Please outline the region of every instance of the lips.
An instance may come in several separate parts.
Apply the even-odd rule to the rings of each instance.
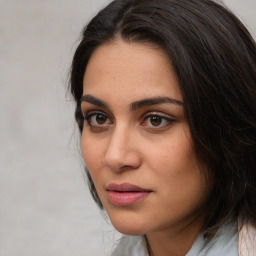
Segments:
[[[139,202],[148,196],[152,191],[150,190],[138,187],[138,186],[127,183],[118,184],[112,183],[107,186],[106,191],[107,189],[108,198],[111,203],[117,206],[128,206],[133,205]]]

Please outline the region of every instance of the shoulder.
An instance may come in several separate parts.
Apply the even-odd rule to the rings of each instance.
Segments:
[[[249,223],[247,223],[240,227],[238,235],[239,237],[239,256],[247,256],[256,255],[256,227]]]
[[[112,256],[132,256],[130,255],[137,256],[148,256],[146,241],[144,237],[145,236],[128,236],[128,235],[120,238],[116,247],[111,255]]]
[[[191,249],[186,256],[218,256],[222,255],[229,256],[238,256],[238,250],[237,245],[238,239],[237,228],[237,224],[232,221],[225,223],[217,232],[214,237],[210,239],[206,239],[203,233],[200,234],[194,242]]]

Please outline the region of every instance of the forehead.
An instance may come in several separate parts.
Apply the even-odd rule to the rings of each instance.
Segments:
[[[97,95],[105,95],[111,92],[125,93],[127,96],[131,94],[140,97],[142,92],[144,97],[150,97],[155,96],[156,93],[165,94],[170,94],[179,100],[182,100],[178,80],[168,56],[163,50],[148,44],[134,43],[128,43],[121,40],[116,40],[116,41],[100,46],[95,50],[90,58],[85,72],[83,84],[83,94],[87,93],[90,94],[97,93]]]

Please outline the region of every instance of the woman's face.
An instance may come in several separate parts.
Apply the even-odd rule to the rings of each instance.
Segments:
[[[114,226],[122,233],[137,235],[164,230],[186,225],[198,216],[201,208],[207,197],[208,189],[201,171],[202,167],[195,155],[187,122],[184,115],[183,100],[176,75],[170,61],[164,51],[160,50],[148,45],[136,43],[127,43],[120,40],[99,47],[95,50],[88,63],[84,77],[83,86],[82,108],[85,118],[81,141],[83,156],[91,175],[99,196]]]

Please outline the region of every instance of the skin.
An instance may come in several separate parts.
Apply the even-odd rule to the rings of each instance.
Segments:
[[[91,175],[100,198],[115,228],[122,233],[126,234],[137,235],[145,234],[149,244],[151,255],[186,255],[203,224],[204,214],[201,209],[206,200],[209,193],[209,188],[202,174],[202,164],[198,161],[194,151],[187,122],[184,115],[182,94],[179,88],[179,83],[170,61],[165,52],[152,45],[125,42],[118,38],[116,41],[100,46],[93,52],[86,69],[83,84],[83,91],[84,99],[81,104],[85,119],[81,142],[83,156]],[[106,187],[113,182],[118,184],[129,183],[151,191],[147,197],[133,205],[127,206],[117,206],[111,203],[107,195]],[[169,97],[175,101],[169,102],[139,106],[135,109],[131,109],[131,103],[155,97]],[[88,100],[88,95],[92,96],[99,101]]]

